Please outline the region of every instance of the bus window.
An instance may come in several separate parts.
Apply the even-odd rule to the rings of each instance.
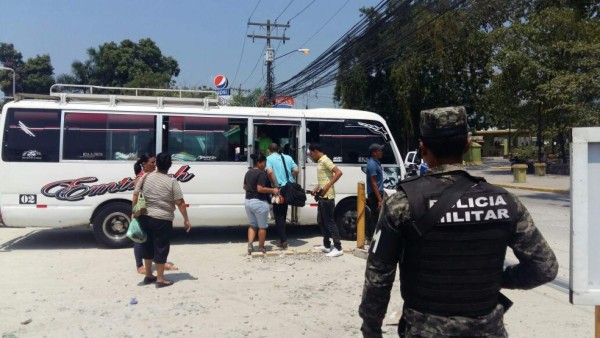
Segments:
[[[370,121],[363,123],[336,121],[307,121],[307,143],[309,144],[313,142],[320,143],[328,157],[335,163],[354,164],[362,164],[366,163],[369,156],[368,149],[371,144],[375,143],[389,145],[381,134],[374,132],[373,125],[382,128],[384,126],[375,121]],[[383,156],[381,160],[381,164],[397,164],[392,148],[388,146],[384,148]]]
[[[174,161],[218,161],[229,162],[246,160],[244,150],[247,146],[247,119],[242,118],[205,117],[183,116],[165,116],[164,121],[167,126],[167,136],[162,138],[166,141],[164,147],[165,151],[171,153]]]
[[[156,117],[152,115],[124,114],[71,113],[66,113],[64,125],[63,159],[70,160],[136,160],[140,154],[145,152],[154,153],[155,145],[155,133]]]
[[[271,120],[259,119],[254,119],[255,130],[254,135],[258,136],[255,140],[255,148],[257,152],[262,152],[265,156],[269,155],[267,149],[270,143],[274,143],[278,145],[281,153],[291,156],[297,163],[298,159],[298,138],[297,134],[300,127],[300,121],[288,120],[279,120],[275,119]]]
[[[15,161],[58,162],[59,158],[60,128],[60,110],[10,109],[9,109],[6,116],[3,141],[2,160],[11,162]]]

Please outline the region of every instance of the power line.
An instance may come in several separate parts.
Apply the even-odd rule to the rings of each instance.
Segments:
[[[342,6],[338,8],[338,9],[331,17],[327,19],[323,25],[305,41],[301,44],[299,48],[304,48],[308,42],[309,42],[327,26],[341,11],[349,2],[351,0],[347,0]],[[283,58],[280,62],[281,63],[290,57],[292,56],[288,56]],[[308,6],[304,8],[308,8]]]
[[[241,53],[240,56],[235,74],[233,78],[232,84],[234,84],[237,78],[238,73],[240,68],[241,62],[242,61],[245,48],[245,45],[247,40],[245,36],[244,36],[244,40]],[[244,35],[248,35],[247,34],[249,29],[249,26],[247,26],[246,31]]]
[[[306,6],[290,19],[289,18],[288,23],[290,23],[290,22],[301,14],[313,4],[317,1],[315,0],[313,0]]]
[[[248,77],[242,82],[241,83],[241,84],[245,84],[251,77],[254,73],[258,64],[261,60],[264,54],[266,48],[265,46],[259,55],[259,57],[252,71]]]
[[[424,41],[416,40],[409,44],[404,44],[417,30],[411,25],[417,17],[435,5],[429,2],[424,5],[414,1],[397,2],[394,7],[389,6],[389,1],[383,1],[374,8],[374,15],[364,18],[359,22],[315,60],[304,69],[288,80],[276,86],[278,92],[293,96],[322,87],[334,81],[337,77],[345,75],[338,72],[340,59],[346,50],[363,47],[371,52],[361,55],[361,61],[353,63],[352,66],[361,66],[370,67],[402,57],[402,52],[418,45],[425,45]],[[392,27],[398,30],[400,37],[378,47],[370,50],[366,44],[383,31]],[[444,15],[465,4],[467,0],[452,1],[444,10],[438,11],[435,16],[418,27],[422,30]],[[406,18],[401,22],[398,14],[402,11],[409,11],[418,5],[422,5],[412,12],[412,17]]]
[[[258,0],[258,1],[254,9],[250,15],[248,21],[248,23],[251,19],[253,15],[258,7],[262,0]]]
[[[349,2],[351,0],[346,0],[346,2],[340,7],[338,9],[316,32],[308,39],[301,44],[304,45],[313,39],[316,35],[320,33],[324,27],[328,25],[343,9]]]
[[[240,56],[235,74],[232,83],[233,84],[235,83],[239,71],[245,48],[245,45],[247,40],[246,36],[248,32],[250,26],[248,24],[244,35],[244,39],[242,49]],[[260,4],[262,0],[258,0],[258,1],[248,19],[249,23],[251,19],[256,10]]]
[[[265,74],[264,67],[264,63],[262,63],[261,69],[261,73],[262,75],[260,76],[258,82],[251,88],[258,88],[265,80]]]
[[[295,0],[291,0],[280,14],[275,18],[275,22],[277,22],[280,17],[284,14],[289,7],[294,1]]]

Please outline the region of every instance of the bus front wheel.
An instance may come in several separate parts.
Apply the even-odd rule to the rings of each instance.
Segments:
[[[114,202],[103,207],[96,216],[93,221],[93,233],[97,241],[108,247],[115,248],[121,248],[131,246],[131,241],[125,236],[130,222],[131,212],[131,205],[123,202]]]
[[[356,199],[348,199],[340,202],[336,208],[335,215],[335,219],[341,238],[347,240],[356,240],[357,220]]]

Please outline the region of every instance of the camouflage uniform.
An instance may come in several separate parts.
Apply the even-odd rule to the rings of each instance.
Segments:
[[[555,255],[536,227],[528,211],[516,197],[511,194],[517,202],[518,207],[516,231],[508,243],[521,263],[505,268],[503,275],[502,289],[530,289],[553,280],[558,272],[558,265]],[[489,315],[474,318],[457,316],[445,317],[424,313],[408,308],[403,308],[404,331],[398,333],[408,337],[441,337],[466,336],[507,337],[503,322],[504,308],[499,304]],[[358,312],[363,320],[361,330],[365,337],[382,337],[381,327],[386,312],[394,279],[399,262],[385,261],[371,253],[368,257],[362,299]],[[376,229],[387,229],[386,233],[394,237],[400,247],[402,246],[402,229],[410,224],[412,220],[407,196],[403,191],[399,191],[384,202]],[[422,112],[421,121],[434,129],[448,126],[466,124],[466,115],[463,109],[447,108]],[[455,176],[442,174],[457,170],[466,170],[460,164],[438,165],[428,170],[427,174],[441,174],[441,179],[446,184],[452,184]]]

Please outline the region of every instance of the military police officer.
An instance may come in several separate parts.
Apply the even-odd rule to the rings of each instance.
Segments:
[[[425,175],[400,182],[397,193],[388,198],[384,203],[368,257],[363,292],[359,312],[363,322],[361,329],[365,337],[381,337],[381,330],[396,272],[396,266],[400,267],[400,284],[404,307],[398,329],[400,337],[441,337],[466,336],[507,337],[502,316],[512,303],[500,293],[501,289],[530,289],[553,280],[559,270],[555,255],[536,227],[529,213],[517,197],[501,188],[490,185],[483,179],[470,176],[462,166],[462,155],[468,148],[467,119],[464,107],[448,107],[422,111],[420,123],[421,139],[419,145],[423,158],[430,167]],[[512,249],[520,263],[504,268],[504,260],[507,247]]]

